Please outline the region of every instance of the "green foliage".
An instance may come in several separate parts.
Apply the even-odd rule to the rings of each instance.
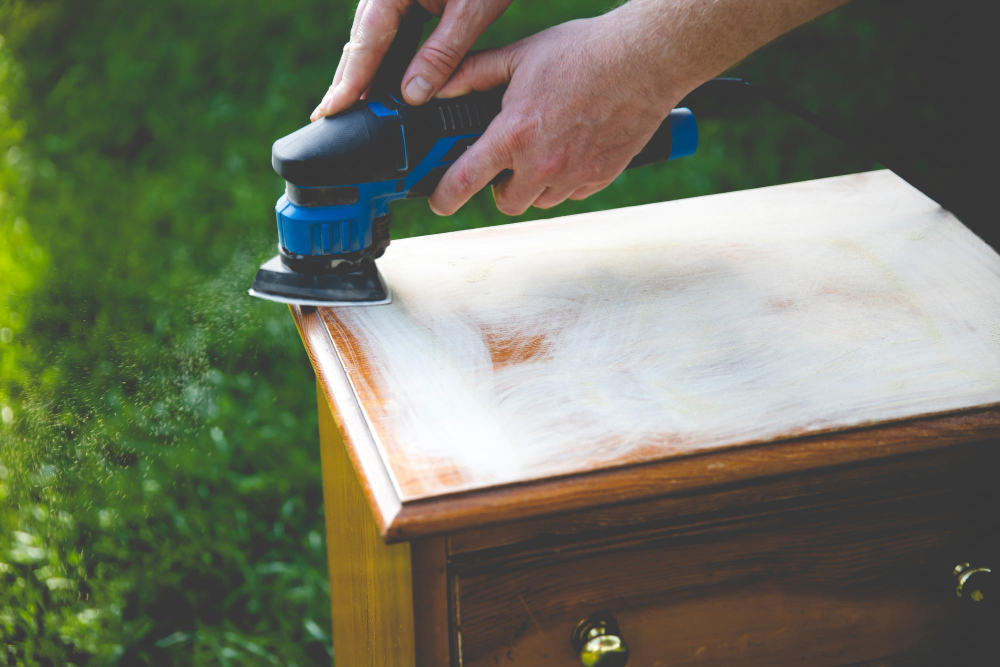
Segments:
[[[351,6],[327,2],[178,0],[169,3],[32,1],[0,4],[0,282],[0,664],[307,664],[329,662],[329,614],[312,374],[286,310],[244,294],[258,263],[274,252],[273,203],[282,186],[268,162],[269,142],[303,124],[331,75],[352,15]],[[817,132],[768,109],[750,108],[702,125],[702,149],[696,157],[627,174],[598,196],[519,218],[545,217],[830,175],[869,166]],[[844,11],[808,27],[743,64],[742,70],[780,84],[811,104],[850,117],[866,91],[846,95],[847,69],[864,67],[863,51],[875,49],[871,20]],[[609,2],[557,1],[516,6],[484,36],[483,45],[506,43],[563,20],[602,12]],[[506,222],[485,192],[452,218],[436,218],[422,202],[404,202],[393,212],[396,238]],[[824,60],[838,44],[846,53],[839,68]]]

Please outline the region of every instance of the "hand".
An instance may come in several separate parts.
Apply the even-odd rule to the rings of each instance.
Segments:
[[[644,146],[673,106],[691,90],[783,33],[839,5],[847,0],[631,0],[602,16],[562,24],[504,48],[471,54],[437,95],[445,98],[510,83],[503,99],[502,110],[479,139],[449,168],[429,200],[434,212],[452,214],[505,168],[514,171],[493,189],[498,208],[506,214],[518,215],[532,205],[547,209],[569,198],[582,199],[606,187]]]
[[[417,0],[425,9],[442,18],[435,29],[418,50],[403,77],[401,88],[406,102],[412,105],[422,104],[432,97],[445,83],[483,31],[507,9],[512,0]],[[332,83],[321,102],[311,114],[311,121],[342,111],[358,101],[369,87],[388,49],[404,15],[414,0],[360,0],[353,23],[350,41],[346,44]]]
[[[500,113],[483,134],[446,173],[429,200],[432,209],[443,216],[453,213],[505,168],[514,172],[494,187],[497,209],[511,216],[523,213],[530,206],[549,208],[569,198],[582,199],[606,187],[641,150],[675,104],[689,90],[664,74],[640,39],[632,46],[622,34],[626,28],[616,11],[599,17],[564,23],[504,48],[472,53],[440,92],[438,97],[449,97],[508,84]]]

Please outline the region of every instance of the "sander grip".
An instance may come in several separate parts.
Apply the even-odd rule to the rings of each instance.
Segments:
[[[641,151],[633,157],[626,167],[628,169],[691,155],[695,153],[698,145],[698,131],[696,119],[690,109],[682,107],[671,111]],[[495,176],[490,185],[495,185],[514,174],[512,170],[505,169]]]

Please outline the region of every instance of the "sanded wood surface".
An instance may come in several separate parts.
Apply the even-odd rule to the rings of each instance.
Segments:
[[[889,172],[872,173],[515,225],[394,242],[379,264],[395,299],[389,306],[318,309],[357,401],[348,408],[361,413],[403,510],[441,496],[668,459],[690,454],[1000,403],[1000,257],[956,220]],[[378,518],[384,530],[399,512],[388,511]]]

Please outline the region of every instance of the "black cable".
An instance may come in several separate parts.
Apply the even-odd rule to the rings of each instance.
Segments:
[[[770,103],[782,110],[797,117],[841,142],[862,156],[882,164],[901,178],[946,209],[951,211],[958,206],[958,202],[952,200],[952,194],[928,174],[920,171],[912,160],[900,155],[883,142],[871,136],[852,131],[807,109],[784,94],[770,87],[751,83],[740,78],[719,77],[710,80],[695,90],[689,98],[710,94],[718,90],[725,94],[730,92],[739,97],[748,97]],[[693,101],[690,106],[699,109]]]

